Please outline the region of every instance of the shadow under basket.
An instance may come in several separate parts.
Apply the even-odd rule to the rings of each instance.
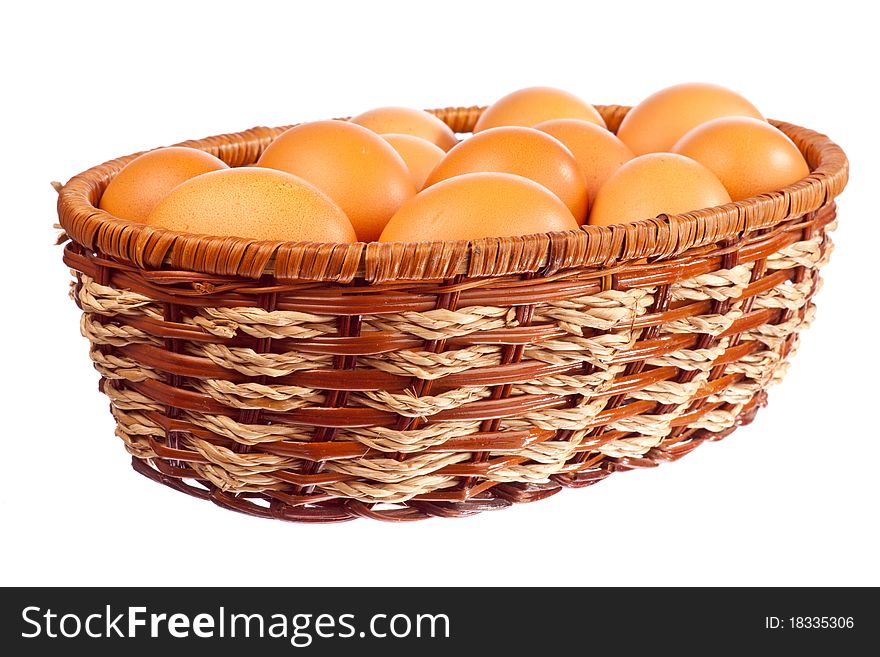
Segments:
[[[781,379],[802,331],[814,317],[813,296],[832,246],[827,235],[835,224],[835,199],[847,182],[845,153],[823,135],[785,123],[772,122],[793,139],[810,164],[811,176],[783,190],[716,208],[629,224],[515,238],[412,244],[304,244],[186,235],[119,220],[95,208],[108,182],[134,155],[108,162],[76,176],[59,190],[59,218],[68,238],[63,259],[76,273],[71,295],[83,311],[81,327],[123,441],[138,472],[171,488],[250,515],[294,521],[334,522],[363,517],[392,521],[464,516],[549,497],[562,489],[589,486],[616,472],[677,460],[705,441],[719,440],[754,418],[769,385]],[[282,128],[262,128],[183,143],[209,152],[233,166],[251,165]],[[458,133],[472,130],[481,107],[433,110]],[[611,130],[616,130],[628,107],[599,107]]]

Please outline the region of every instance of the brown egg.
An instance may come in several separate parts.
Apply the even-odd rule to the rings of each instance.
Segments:
[[[572,153],[560,142],[546,133],[530,128],[509,126],[485,130],[462,142],[450,151],[429,176],[425,184],[426,188],[440,181],[467,173],[480,172],[504,172],[523,176],[543,185],[558,196],[581,223],[585,219],[589,201],[584,177]]]
[[[475,133],[491,128],[502,126],[523,126],[530,127],[545,121],[561,118],[571,118],[584,120],[605,127],[604,119],[594,107],[566,91],[548,87],[532,87],[516,91],[500,99],[486,109],[479,118],[474,129]]]
[[[637,155],[648,153],[669,151],[684,134],[701,123],[723,116],[748,116],[763,120],[763,116],[748,100],[733,91],[717,85],[701,83],[687,83],[666,88],[650,96],[629,111],[621,123],[617,132],[618,137]]]
[[[594,199],[600,188],[610,176],[626,162],[634,157],[630,149],[613,134],[606,129],[592,123],[577,119],[556,119],[538,124],[534,127],[552,136],[569,148],[578,163],[585,178],[589,199]]]
[[[544,187],[523,177],[506,173],[470,173],[445,180],[421,192],[401,207],[388,223],[379,240],[383,242],[411,242],[441,240],[468,240],[489,237],[506,237],[578,229],[578,224],[565,205]]]
[[[725,188],[713,173],[702,165],[682,155],[666,153],[655,153],[637,157],[626,163],[608,179],[595,198],[589,220],[591,225],[608,225],[653,218],[661,214],[678,214],[728,203],[731,199]]]
[[[200,150],[184,147],[168,147],[154,150],[141,155],[130,162],[110,181],[99,202],[99,207],[118,218],[139,222],[143,222],[152,209],[175,187],[186,180],[204,173],[228,168],[224,162],[210,154]]]
[[[306,181],[286,173],[265,168],[243,167],[202,174],[179,185],[154,208],[147,219],[147,224],[171,230],[205,235],[232,236],[263,240],[304,241],[335,243],[348,243],[356,241],[355,231],[341,209],[328,197]]]
[[[423,138],[437,145],[445,151],[454,146],[458,142],[455,134],[447,124],[432,114],[426,111],[403,107],[382,107],[365,112],[351,119],[352,122],[367,128],[378,134],[407,134]]]
[[[319,121],[298,125],[284,132],[269,145],[258,161],[258,166],[281,170],[303,178],[325,193],[339,205],[351,221],[361,241],[372,241],[377,239],[388,220],[406,200],[415,195],[416,189],[406,164],[389,143],[367,128],[344,121]]]
[[[421,190],[428,176],[446,154],[438,145],[416,136],[404,134],[383,134],[382,136],[397,152],[405,162],[411,174],[417,190]]]
[[[809,167],[795,144],[781,131],[764,121],[748,117],[723,117],[699,125],[679,140],[672,151],[698,161],[714,173],[725,186],[734,201],[781,189],[809,175]]]

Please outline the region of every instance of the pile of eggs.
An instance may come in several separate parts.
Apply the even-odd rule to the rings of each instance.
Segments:
[[[645,99],[625,116],[616,134],[609,131],[597,109],[568,92],[544,87],[526,88],[503,97],[481,113],[472,135],[460,140],[444,122],[428,112],[400,107],[378,108],[349,119],[299,124],[278,135],[253,166],[233,168],[206,152],[184,147],[161,148],[135,158],[110,181],[100,200],[100,208],[121,219],[188,233],[270,240],[346,243],[358,241],[408,242],[514,236],[577,229],[580,224],[606,225],[707,208],[780,189],[809,175],[809,168],[795,144],[742,96],[717,85],[688,83],[667,88]]]

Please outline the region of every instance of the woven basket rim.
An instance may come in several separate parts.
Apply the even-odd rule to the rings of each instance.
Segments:
[[[168,267],[213,275],[257,278],[270,273],[278,280],[305,280],[347,283],[358,277],[374,284],[390,280],[438,280],[461,274],[472,276],[497,276],[537,272],[547,276],[574,266],[606,267],[638,258],[671,258],[689,249],[723,241],[737,243],[753,231],[771,228],[789,218],[817,210],[842,192],[848,180],[848,161],[842,149],[823,134],[782,121],[769,121],[791,138],[805,156],[811,175],[781,190],[716,207],[611,226],[582,226],[579,230],[515,237],[411,243],[381,243],[327,244],[252,240],[244,238],[195,235],[156,228],[119,219],[95,206],[108,183],[121,168],[145,151],[114,159],[75,175],[59,190],[58,215],[66,236],[87,249],[149,269]],[[274,128],[262,127],[174,144],[201,149],[218,156],[232,166],[252,165],[268,144],[291,125]],[[471,106],[429,110],[459,132],[469,132],[485,107]],[[596,105],[613,133],[630,107],[615,105]]]

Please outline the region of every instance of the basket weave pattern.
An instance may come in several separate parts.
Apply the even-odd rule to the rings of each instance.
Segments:
[[[780,193],[711,210],[609,228],[587,227],[577,233],[423,245],[297,245],[183,236],[115,220],[93,207],[108,180],[129,159],[115,160],[76,177],[60,192],[59,213],[70,238],[64,259],[77,275],[71,294],[83,311],[81,327],[122,438],[138,471],[166,485],[238,511],[289,520],[337,521],[360,517],[399,520],[460,516],[544,498],[564,488],[588,486],[615,472],[676,460],[706,440],[718,440],[752,418],[766,398],[765,389],[783,376],[801,331],[811,323],[820,269],[830,255],[836,196],[846,183],[846,159],[836,145],[810,131],[779,123],[805,153],[814,173],[809,179]],[[252,163],[280,129],[262,129],[187,143],[211,151],[234,165]],[[469,131],[481,110],[467,107],[435,112],[458,131]],[[627,108],[600,108],[613,130]]]

